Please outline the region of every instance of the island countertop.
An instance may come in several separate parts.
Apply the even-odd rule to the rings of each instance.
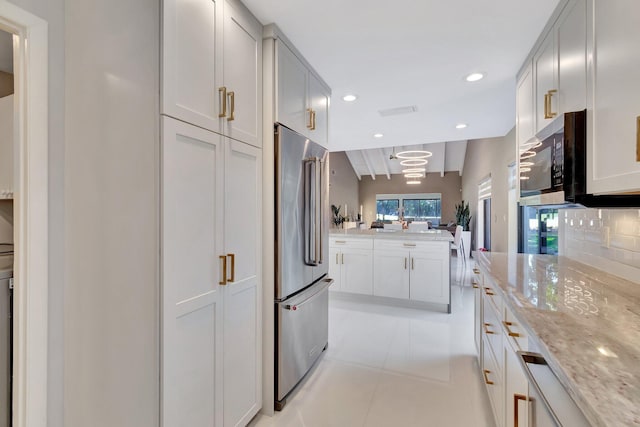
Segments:
[[[436,241],[446,241],[453,242],[454,239],[451,233],[445,230],[433,230],[417,231],[399,230],[377,229],[372,229],[362,230],[353,228],[348,230],[338,229],[331,229],[329,233],[330,237],[353,237],[398,240],[413,240]]]
[[[476,255],[480,266],[493,280],[509,306],[537,344],[546,361],[589,420],[595,426],[640,426],[640,284],[631,282],[562,256],[493,253],[485,252]]]

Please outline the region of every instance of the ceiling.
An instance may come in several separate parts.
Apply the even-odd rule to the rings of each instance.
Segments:
[[[393,2],[378,0],[242,0],[263,24],[275,22],[333,90],[330,121],[330,150],[335,151],[412,145],[503,136],[515,125],[515,75],[560,0],[517,1],[509,0],[476,1],[397,0]],[[409,114],[381,117],[379,110],[416,105],[417,111]],[[486,72],[486,78],[474,83],[465,82],[464,77],[473,72]],[[355,93],[359,98],[353,103],[345,103],[341,97],[348,93]],[[466,129],[455,129],[457,123],[468,124]],[[384,138],[374,139],[373,133],[384,133]]]

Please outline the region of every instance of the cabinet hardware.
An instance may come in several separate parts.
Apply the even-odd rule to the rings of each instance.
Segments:
[[[313,126],[313,118],[312,113],[313,115],[313,110],[310,108],[308,108],[307,111],[309,114],[309,120],[306,126],[308,129],[312,130]]]
[[[340,264],[339,263],[339,255],[340,254],[336,253],[336,265]]]
[[[553,89],[554,90],[549,90],[545,96],[545,119],[551,119],[558,115],[556,113],[552,111],[552,99],[553,95],[557,93],[557,90]]]
[[[404,261],[404,268],[406,271],[407,267],[407,259],[405,256]]]
[[[347,241],[340,240],[336,240],[335,243],[338,244],[345,244],[346,242]]]
[[[227,278],[226,274],[227,268],[227,257],[224,255],[220,255],[218,258],[222,260],[222,271],[221,269],[222,275],[222,281],[219,282],[220,285],[226,285],[227,283]]]
[[[226,117],[227,113],[227,107],[226,103],[227,95],[227,88],[224,86],[218,89],[219,91],[219,95],[221,106],[221,113],[219,113],[218,117],[223,118],[221,117]]]
[[[488,329],[491,325],[490,323],[484,323],[484,329],[486,334],[495,334],[495,332]]]
[[[310,130],[315,130],[316,128],[316,112],[315,110],[311,110],[311,125]]]
[[[472,281],[472,286],[474,289],[478,289],[479,287],[477,283],[473,283]]]
[[[227,93],[229,98],[230,104],[230,115],[227,119],[227,121],[232,121],[236,118],[234,117],[235,109],[235,91],[231,91]]]
[[[406,247],[416,247],[416,244],[414,243],[403,243],[403,246]]]
[[[414,267],[414,259],[412,256],[411,261],[411,268],[412,270],[416,269]]]
[[[519,425],[518,404],[520,400],[527,402],[527,398],[525,395],[519,394],[514,394],[514,412],[513,410],[514,416],[514,421],[513,425],[514,427],[518,427]]]
[[[342,253],[341,256],[341,263],[344,264],[344,253]]]
[[[234,282],[235,280],[235,254],[228,254],[227,257],[229,257],[231,261],[231,277],[227,279],[227,282]]]
[[[476,268],[474,268],[473,271],[474,274],[480,274],[480,270]]]
[[[514,325],[513,324],[512,322],[503,321],[506,331],[507,329],[508,336],[513,337],[520,337],[520,334],[515,332],[512,332],[509,327]]]
[[[492,288],[488,287],[483,288],[485,289],[485,294],[489,296],[491,296],[496,295],[492,292]]]
[[[483,374],[485,382],[488,385],[492,385],[495,383],[488,379],[488,374],[492,372],[488,370],[483,370]]]
[[[636,120],[636,162],[640,162],[640,115]]]

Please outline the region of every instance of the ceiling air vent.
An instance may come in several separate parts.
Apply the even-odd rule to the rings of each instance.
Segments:
[[[413,105],[415,106],[409,106],[393,108],[383,110],[379,110],[379,114],[383,117],[398,115],[408,114],[413,113],[418,111],[417,106]]]

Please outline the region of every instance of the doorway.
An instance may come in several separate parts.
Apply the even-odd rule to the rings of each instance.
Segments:
[[[12,199],[11,219],[14,248],[13,271],[13,324],[11,331],[13,335],[12,368],[12,427],[45,427],[47,423],[47,361],[48,313],[48,98],[48,26],[46,21],[4,0],[0,0],[0,30],[10,34],[13,57],[13,121],[11,191],[5,193],[5,199]]]

